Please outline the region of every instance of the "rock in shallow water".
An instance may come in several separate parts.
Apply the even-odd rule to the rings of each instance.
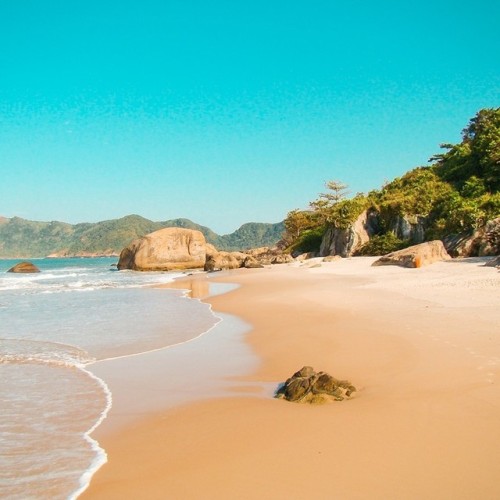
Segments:
[[[276,394],[276,398],[282,398],[294,402],[316,404],[320,404],[332,401],[342,401],[343,399],[351,397],[352,393],[356,391],[355,387],[348,381],[344,380],[338,380],[327,373],[323,372],[315,372],[313,368],[309,366],[305,366],[283,384],[278,390]]]
[[[7,272],[16,273],[37,273],[41,272],[39,268],[32,263],[30,262],[25,261],[17,264],[8,270]]]

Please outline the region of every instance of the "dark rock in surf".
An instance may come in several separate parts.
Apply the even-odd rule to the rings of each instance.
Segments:
[[[37,273],[41,272],[39,268],[32,263],[27,261],[25,261],[17,264],[8,270],[7,272],[16,273]]]

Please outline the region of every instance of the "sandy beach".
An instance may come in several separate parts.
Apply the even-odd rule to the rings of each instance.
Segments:
[[[90,367],[110,385],[114,404],[109,416],[93,435],[108,453],[108,463],[99,470],[81,498],[204,499],[496,499],[500,498],[500,271],[484,265],[485,259],[454,260],[416,269],[405,269],[393,266],[371,267],[374,258],[354,258],[328,263],[312,262],[222,273],[194,275],[179,286],[194,289],[194,295],[209,303],[222,320],[212,331],[189,343],[146,355],[127,358]],[[276,386],[306,364],[352,382],[358,390],[352,399],[319,406],[294,404],[272,398]],[[239,288],[207,298],[207,283],[233,283]]]

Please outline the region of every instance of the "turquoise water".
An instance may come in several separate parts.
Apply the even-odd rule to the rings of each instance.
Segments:
[[[116,259],[111,258],[83,259],[36,259],[31,261],[43,271],[38,274],[16,274],[4,272],[19,261],[0,260],[0,442],[0,498],[69,498],[83,488],[91,473],[105,461],[105,453],[89,435],[105,415],[111,404],[111,395],[105,383],[85,368],[92,362],[151,351],[192,339],[211,328],[218,320],[212,313],[208,305],[185,298],[181,291],[153,288],[152,285],[169,282],[182,273],[138,273],[130,271],[116,271]]]

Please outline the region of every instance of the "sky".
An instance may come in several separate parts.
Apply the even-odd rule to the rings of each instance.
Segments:
[[[417,166],[426,164],[442,143],[460,143],[462,130],[479,109],[500,107],[500,4],[497,0],[455,1],[267,0],[133,0],[0,0],[0,215],[45,221],[92,222],[117,218],[134,213],[156,221],[186,217],[221,234],[232,232],[245,222],[279,222],[291,209],[304,208],[323,191],[326,180],[338,180],[348,184],[351,194],[371,190]]]

